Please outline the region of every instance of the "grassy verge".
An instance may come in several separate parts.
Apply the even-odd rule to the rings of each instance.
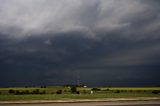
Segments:
[[[149,93],[151,94],[143,93],[117,93],[119,94],[115,93],[110,93],[106,94],[58,94],[60,95],[56,94],[52,94],[38,95],[0,95],[0,101],[15,101],[19,100],[17,101],[24,100],[57,100],[72,99],[90,99],[105,98],[122,98],[137,97],[160,97],[160,95],[158,94],[153,94]]]
[[[80,91],[80,94],[73,94],[70,92],[70,88],[66,87],[50,87],[48,88],[0,88],[0,93],[1,91],[0,97],[0,101],[13,101],[38,100],[58,100],[75,99],[91,99],[108,98],[122,98],[139,97],[160,97],[160,93],[153,93],[155,90],[159,92],[160,90],[160,88],[106,88],[108,87],[99,88],[97,88],[101,90],[96,91],[92,91],[95,93],[91,94],[90,93],[90,92],[92,88],[77,88],[78,91]],[[30,92],[27,94],[20,94],[10,93],[10,89],[11,90],[22,92],[25,91]],[[45,91],[45,93],[43,94],[29,94],[32,93],[34,91],[36,91],[38,89],[38,92],[42,92]],[[56,93],[58,90],[62,90],[62,93],[60,94],[56,94]]]

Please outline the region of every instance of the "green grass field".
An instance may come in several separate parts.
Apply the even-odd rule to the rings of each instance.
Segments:
[[[86,87],[88,88],[79,87],[78,86],[77,91],[79,91],[79,94],[74,93],[76,94],[71,93],[71,88],[67,87],[51,87],[41,88],[37,87],[29,88],[25,88],[21,87],[23,88],[0,88],[0,101],[8,101],[33,100],[55,100],[74,99],[87,99],[106,98],[116,98],[141,97],[160,97],[160,88],[157,87],[153,88],[136,88],[132,87],[117,88],[99,87],[95,87],[98,89],[93,91],[93,94],[90,94],[90,91],[94,89],[92,88]],[[61,91],[61,93],[56,93],[59,91]]]

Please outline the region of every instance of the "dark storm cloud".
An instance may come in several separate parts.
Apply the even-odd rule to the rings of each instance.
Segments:
[[[41,85],[45,84],[52,85],[57,85],[69,83],[76,83],[77,75],[78,73],[79,75],[81,83],[92,85],[134,85],[141,86],[146,85],[150,86],[159,85],[160,79],[158,78],[160,66],[160,42],[159,29],[160,25],[159,2],[155,0],[150,1],[148,0],[104,0],[51,0],[4,0],[0,0],[0,72],[1,86],[13,86],[18,85],[22,86],[27,85]]]

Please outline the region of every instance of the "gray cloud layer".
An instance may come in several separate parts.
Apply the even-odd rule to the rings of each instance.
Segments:
[[[88,1],[84,0],[74,1],[76,0],[37,0],[11,0],[13,1],[8,0],[2,1],[1,5],[0,24],[0,28],[2,33],[15,35],[17,37],[21,37],[29,35],[35,35],[45,33],[57,33],[73,31],[77,31],[77,30],[86,32],[90,36],[95,36],[95,31],[103,29],[107,32],[110,31],[125,29],[129,28],[131,30],[133,26],[134,28],[133,31],[126,32],[127,34],[135,31],[134,30],[139,31],[139,33],[147,34],[152,31],[158,30],[159,24],[159,7],[157,6],[146,3],[144,0],[133,0],[135,1],[127,0],[122,0],[118,1],[112,0],[92,0],[92,2],[89,0]],[[140,29],[135,29],[136,24]]]
[[[93,85],[104,85],[108,84],[113,85],[159,85],[160,79],[158,78],[160,61],[160,42],[159,30],[160,26],[160,9],[158,0],[101,0],[26,0],[0,0],[0,69],[1,73],[0,77],[2,86],[15,85],[38,84],[58,84],[75,83],[76,73],[79,73],[82,83]]]

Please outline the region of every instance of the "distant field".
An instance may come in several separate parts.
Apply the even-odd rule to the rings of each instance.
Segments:
[[[26,88],[22,87],[20,88],[0,88],[0,101],[23,100],[48,100],[67,99],[87,99],[106,98],[112,98],[131,97],[160,97],[160,88],[158,87],[146,88],[122,87],[124,88],[104,87],[92,87],[94,88],[86,87],[88,88],[81,87],[77,87],[76,90],[77,92],[75,93],[71,92],[71,87],[48,87],[42,88],[38,87],[34,87]],[[94,94],[90,94],[92,89],[93,93]]]

